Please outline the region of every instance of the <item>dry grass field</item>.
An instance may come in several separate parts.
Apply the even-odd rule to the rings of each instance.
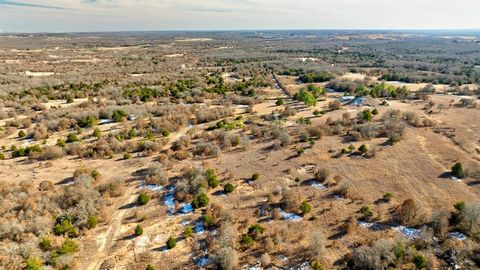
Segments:
[[[418,70],[401,69],[402,81],[387,80],[397,66],[384,67],[366,56],[358,61],[361,52],[339,55],[338,46],[358,47],[366,42],[374,48],[386,52],[382,63],[395,62],[395,52],[418,42],[439,45],[438,60],[453,50],[471,51],[467,40],[452,50],[448,42],[432,37],[373,34],[318,36],[313,46],[310,38],[284,39],[281,33],[274,32],[260,37],[237,33],[198,34],[146,33],[128,38],[116,34],[90,35],[0,36],[0,193],[0,269],[425,269],[478,269],[480,265],[480,123],[479,78],[431,72],[427,77]],[[422,58],[426,65],[439,62]]]

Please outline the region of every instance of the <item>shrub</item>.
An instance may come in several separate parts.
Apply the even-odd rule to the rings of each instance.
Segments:
[[[58,250],[58,253],[62,255],[74,253],[78,251],[79,249],[77,242],[73,240],[69,239],[65,239],[62,243]]]
[[[39,160],[52,160],[60,158],[64,156],[64,153],[62,148],[58,146],[54,145],[55,146],[47,146],[43,151],[38,157]]]
[[[176,245],[177,240],[175,238],[171,237],[170,236],[166,243],[168,249],[173,249]]]
[[[307,201],[303,201],[300,205],[300,209],[303,214],[307,214],[311,212],[312,211],[312,207]]]
[[[34,128],[33,135],[33,139],[36,141],[44,139],[46,139],[50,136],[48,134],[48,130],[46,127],[39,125],[38,125]]]
[[[395,256],[397,259],[401,259],[405,257],[406,253],[405,246],[401,243],[399,241],[394,248],[394,252]]]
[[[21,138],[25,137],[26,135],[26,133],[22,130],[21,129],[18,133],[18,137]]]
[[[121,120],[125,117],[127,117],[127,113],[125,111],[121,110],[115,110],[112,115],[112,119],[114,122],[118,122],[123,121]]]
[[[459,228],[465,233],[471,236],[478,236],[478,234],[480,230],[480,204],[476,203],[468,203],[470,204],[465,204],[463,207],[459,207],[461,210],[458,215],[460,219]]]
[[[454,176],[458,178],[463,178],[465,176],[463,167],[462,163],[458,162],[452,166],[451,173]]]
[[[135,232],[134,232],[136,236],[141,236],[143,233],[143,228],[138,224],[135,229]]]
[[[365,110],[360,113],[359,114],[359,115],[361,119],[362,120],[367,122],[371,122],[373,120],[373,116],[372,112],[369,111],[369,110]]]
[[[239,260],[237,252],[234,248],[230,246],[226,246],[221,249],[220,250],[216,256],[218,262],[221,269],[230,270],[236,269],[238,268]]]
[[[418,223],[419,219],[423,218],[422,208],[412,199],[407,199],[399,206],[397,211],[398,213],[398,218],[401,223],[405,225]]]
[[[318,228],[314,228],[313,230],[309,231],[308,235],[309,239],[308,249],[308,253],[311,257],[316,258],[323,255],[325,252],[325,245],[326,241],[324,235],[320,229]]]
[[[98,180],[99,179],[101,175],[99,171],[95,169],[94,169],[90,172],[90,176],[95,180]]]
[[[316,106],[317,102],[316,98],[313,94],[306,90],[307,89],[302,88],[294,95],[293,99],[298,101],[302,101],[305,105],[309,107],[313,107]]]
[[[220,184],[219,180],[218,180],[214,170],[212,169],[207,169],[206,173],[207,175],[207,182],[210,188],[215,188]]]
[[[39,242],[39,246],[41,250],[45,252],[51,250],[52,248],[52,243],[50,239],[46,237],[42,237],[41,241]]]
[[[41,153],[43,150],[40,146],[36,145],[32,145],[34,146],[29,146],[25,148],[17,148],[16,146],[14,151],[13,149],[12,156],[12,157],[16,158],[17,157],[30,156],[30,154],[35,153]]]
[[[322,111],[320,111],[316,109],[317,110],[314,110],[313,114],[314,116],[318,116],[322,114]]]
[[[75,142],[80,141],[76,134],[72,133],[70,133],[67,135],[67,139],[66,141],[67,143],[71,143]]]
[[[195,209],[207,206],[209,202],[209,198],[207,194],[203,192],[201,193],[196,195],[193,199],[191,203],[192,207]]]
[[[5,158],[5,154],[4,153],[0,153],[0,160],[4,160]]]
[[[326,181],[329,175],[329,173],[327,169],[321,168],[319,169],[317,169],[314,174],[315,180],[322,182]]]
[[[311,268],[314,270],[322,270],[324,269],[322,265],[316,260],[313,260],[311,263]]]
[[[97,138],[101,138],[102,137],[102,133],[100,129],[99,128],[95,128],[93,132],[93,136]]]
[[[127,152],[125,152],[123,156],[124,159],[127,160],[131,158],[131,154]]]
[[[459,212],[460,212],[464,211],[466,207],[466,203],[463,201],[459,201],[461,202],[458,202],[454,204],[454,208]]]
[[[260,178],[260,174],[259,173],[255,173],[251,175],[253,176],[250,178],[254,181],[258,180]]]
[[[150,200],[150,196],[146,195],[148,194],[142,193],[138,196],[137,200],[137,204],[142,205],[146,205]]]
[[[339,110],[341,108],[341,104],[340,101],[336,100],[329,102],[328,106],[330,110],[334,111],[335,110]]]
[[[421,254],[417,254],[413,259],[413,260],[414,265],[415,263],[416,269],[421,269],[425,268],[427,264],[427,260],[425,256]]]
[[[383,200],[386,202],[390,202],[393,197],[393,194],[388,192],[383,195]]]
[[[63,220],[62,220],[54,226],[54,233],[57,235],[63,235],[68,234],[66,235],[76,236],[78,233],[76,229],[68,218],[63,218]]]
[[[358,149],[360,153],[364,154],[368,152],[368,149],[366,145],[364,144],[362,144]]]
[[[298,156],[302,155],[305,151],[305,149],[303,148],[298,148],[296,151]]]
[[[400,142],[400,137],[396,136],[390,136],[386,142],[388,145],[392,145],[392,146],[397,143]]]
[[[43,263],[40,259],[36,257],[30,256],[25,262],[26,266],[22,269],[27,270],[40,270],[43,265]]]
[[[398,261],[394,251],[397,243],[389,239],[381,239],[374,243],[374,245],[372,246],[365,245],[355,249],[353,252],[350,262],[348,263],[350,267],[347,269],[390,269],[393,265],[401,269],[400,265],[401,261]]]
[[[162,132],[162,136],[165,137],[169,137],[171,133],[170,130],[166,129],[165,128]]]
[[[362,219],[366,221],[370,220],[372,218],[373,214],[373,213],[369,207],[367,206],[362,206],[360,210],[360,212],[363,216]]]
[[[155,270],[155,269],[152,265],[148,264],[146,268],[146,270]]]
[[[373,109],[371,113],[373,114],[371,115],[378,115],[379,113],[377,109],[375,109],[377,108]]]
[[[227,193],[231,193],[235,190],[235,186],[233,184],[229,183],[227,183],[224,187],[224,192]]]
[[[208,215],[204,215],[203,218],[203,223],[208,227],[210,227],[214,225],[214,221],[212,216],[207,214]]]
[[[259,224],[252,224],[254,225],[250,225],[250,227],[248,229],[248,234],[254,238],[254,239],[258,237],[258,235],[263,234],[265,231],[265,227],[264,227]]]
[[[88,127],[91,128],[96,125],[98,124],[98,120],[93,116],[89,115],[90,116],[86,116],[88,117],[78,119],[77,122],[80,127],[84,128]]]
[[[253,246],[254,242],[255,242],[252,236],[248,235],[250,234],[245,234],[242,238],[241,242],[243,245],[248,246],[248,247]]]
[[[96,227],[98,223],[98,219],[97,216],[93,215],[92,215],[88,217],[87,222],[87,227],[90,229],[92,229]]]
[[[275,106],[279,106],[284,105],[284,101],[283,98],[278,98],[275,104],[277,105]]]
[[[265,268],[266,268],[271,265],[272,260],[269,254],[268,253],[264,253],[260,258],[261,266]]]
[[[65,140],[61,139],[57,139],[56,145],[62,148],[63,148],[67,145],[66,144]]]
[[[128,132],[128,138],[134,138],[138,136],[138,131],[135,129],[130,129]]]
[[[166,184],[168,179],[164,170],[164,168],[162,164],[158,163],[153,163],[155,164],[150,165],[148,169],[148,173],[146,179],[147,183],[151,184],[164,185]]]
[[[187,226],[184,231],[185,237],[187,237],[188,238],[193,236],[193,228],[191,226]]]

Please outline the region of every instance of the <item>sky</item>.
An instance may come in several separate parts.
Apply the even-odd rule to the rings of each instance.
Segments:
[[[480,29],[480,0],[0,0],[0,32],[78,32],[123,31],[186,30],[225,30],[290,29],[383,29],[387,30],[402,29]]]

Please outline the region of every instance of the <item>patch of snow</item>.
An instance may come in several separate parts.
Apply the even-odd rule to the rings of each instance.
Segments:
[[[196,265],[199,267],[204,267],[212,263],[212,260],[207,256],[203,256],[199,258],[196,261]]]
[[[312,182],[311,186],[316,189],[322,190],[326,190],[328,189],[327,186],[318,182],[314,181],[315,182]]]
[[[334,199],[339,201],[343,201],[344,199],[342,196],[338,195],[334,195]]]
[[[157,192],[161,191],[163,188],[164,187],[153,184],[148,184],[146,185],[142,185],[141,184],[140,189],[146,189]]]
[[[458,182],[462,182],[463,180],[458,178],[454,176],[451,176],[451,179],[454,181]]]
[[[390,226],[378,223],[373,223],[361,221],[358,221],[358,225],[363,228],[371,229],[372,230],[380,230],[391,229],[398,232],[402,234],[406,237],[411,240],[417,239],[419,238],[421,234],[421,230],[419,229],[408,227],[403,226],[391,227]],[[455,238],[461,241],[465,240],[466,236],[461,233],[457,232],[453,232],[448,234],[449,237]]]
[[[305,262],[301,264],[301,265],[293,267],[288,268],[288,270],[308,270],[312,269],[310,268],[310,264],[309,262]]]
[[[411,240],[416,239],[420,237],[420,231],[419,229],[411,228],[403,226],[399,226],[397,227],[393,227],[393,230],[398,231],[409,239]]]
[[[113,120],[109,119],[100,119],[99,122],[99,124],[106,124],[113,123]]]
[[[452,232],[448,233],[448,236],[457,240],[461,241],[465,241],[467,238],[468,237],[464,234],[460,232]]]
[[[358,221],[358,225],[363,228],[371,228],[373,225],[373,223],[371,223],[363,221]]]
[[[281,214],[283,219],[287,221],[298,221],[302,220],[302,217],[293,213],[289,213],[282,210],[281,209]]]
[[[168,208],[168,212],[169,214],[173,214],[175,211],[175,200],[174,202],[175,187],[171,187],[168,191],[169,192],[164,195],[164,203]]]
[[[193,229],[196,234],[200,234],[200,235],[204,233],[205,231],[205,229],[203,225],[203,222],[199,221],[200,222],[197,222]]]
[[[259,215],[263,217],[264,216],[265,216],[267,212],[265,208],[263,207],[262,206],[259,210]]]
[[[180,212],[183,214],[187,214],[193,212],[193,208],[191,204],[183,204],[180,208]]]

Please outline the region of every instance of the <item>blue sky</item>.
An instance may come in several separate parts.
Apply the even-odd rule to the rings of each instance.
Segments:
[[[287,29],[480,29],[480,0],[474,0],[121,0],[120,0],[0,0],[0,32],[67,32],[90,31],[168,30]]]

